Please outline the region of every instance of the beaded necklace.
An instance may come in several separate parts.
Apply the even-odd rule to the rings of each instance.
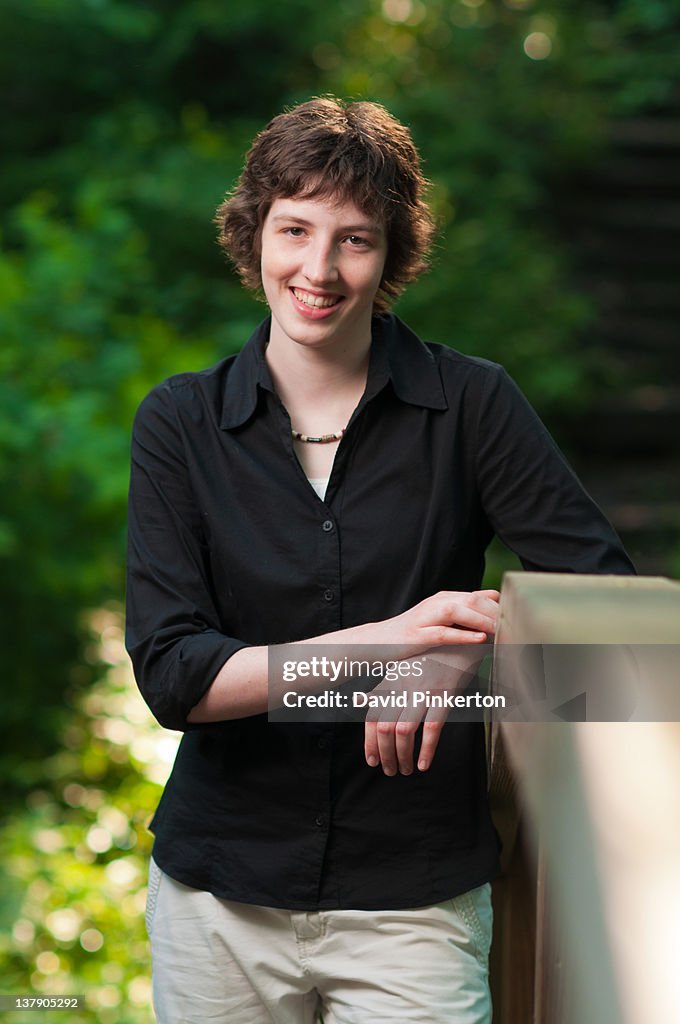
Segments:
[[[327,433],[319,436],[310,436],[291,428],[292,437],[296,440],[307,443],[325,444],[341,440],[345,432],[344,428],[339,431],[331,433]]]

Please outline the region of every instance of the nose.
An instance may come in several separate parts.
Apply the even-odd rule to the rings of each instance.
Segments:
[[[319,287],[333,282],[338,279],[338,271],[335,246],[331,241],[320,238],[316,238],[311,240],[305,251],[304,264],[302,270],[305,277],[310,283]]]

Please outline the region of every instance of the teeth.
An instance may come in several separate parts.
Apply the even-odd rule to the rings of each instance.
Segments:
[[[307,305],[314,308],[328,308],[334,305],[339,301],[338,297],[333,297],[325,298],[320,296],[316,296],[306,292],[297,289],[293,289],[294,294],[297,299]]]

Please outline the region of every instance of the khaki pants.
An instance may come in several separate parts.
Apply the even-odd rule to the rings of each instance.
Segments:
[[[296,912],[226,901],[178,883],[163,873],[152,859],[146,920],[152,946],[154,1007],[160,1024],[317,1024],[321,1012],[325,1024],[396,1024],[401,1021],[443,1024],[491,1024],[491,1010],[488,983],[488,960],[492,922],[489,884],[434,906],[400,911],[346,911]]]

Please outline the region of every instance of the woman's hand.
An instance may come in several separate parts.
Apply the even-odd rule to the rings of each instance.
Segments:
[[[440,646],[483,643],[495,634],[500,594],[496,589],[470,592],[458,592],[442,591],[428,598],[397,616],[375,624],[372,628],[374,642],[394,646],[394,658],[406,659]]]
[[[428,708],[425,702],[415,705],[410,698],[416,690],[437,695],[454,694],[462,689],[477,669],[485,653],[477,647],[495,634],[500,594],[496,591],[479,591],[470,593],[445,592],[435,595],[384,624],[395,631],[394,644],[406,646],[408,658],[423,653],[419,643],[435,637],[425,658],[420,659],[425,670],[423,675],[401,678],[398,692],[407,694],[406,708],[370,708],[365,719],[365,754],[367,763],[373,767],[380,765],[387,776],[413,773],[416,732],[422,723],[423,729],[416,765],[420,771],[425,771],[431,766],[448,712],[447,708]],[[375,695],[396,691],[394,683],[384,681],[371,691]]]

